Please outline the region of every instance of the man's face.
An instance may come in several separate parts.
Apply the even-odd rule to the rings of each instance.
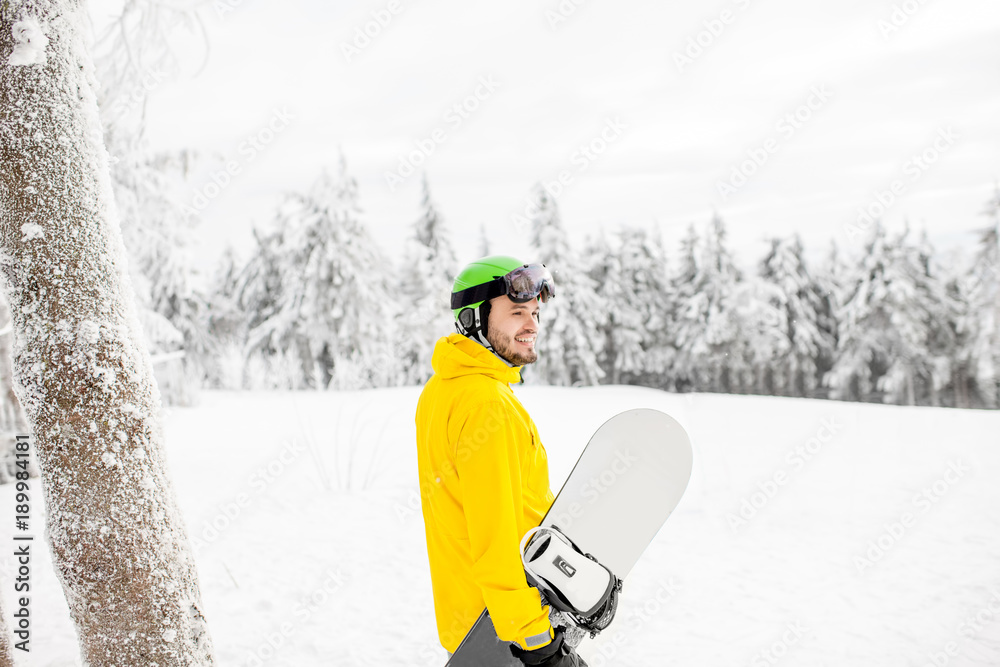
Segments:
[[[539,302],[537,298],[525,303],[516,303],[506,296],[502,295],[491,300],[491,306],[487,330],[487,337],[497,354],[516,366],[522,366],[536,361],[538,356],[535,350],[535,342],[539,329]]]

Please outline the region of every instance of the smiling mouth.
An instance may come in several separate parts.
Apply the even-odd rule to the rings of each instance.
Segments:
[[[525,345],[532,345],[535,341],[535,336],[530,336],[528,337],[515,337],[515,341]]]

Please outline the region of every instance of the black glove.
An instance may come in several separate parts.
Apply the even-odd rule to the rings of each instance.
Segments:
[[[515,643],[510,644],[511,654],[525,665],[533,667],[587,667],[587,663],[569,646],[564,643],[562,628],[556,628],[554,638],[551,643],[541,648],[533,650],[525,650]]]

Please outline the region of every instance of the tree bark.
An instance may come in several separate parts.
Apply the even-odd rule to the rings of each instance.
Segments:
[[[3,612],[2,604],[0,604],[0,667],[14,667],[11,644],[11,634]]]
[[[14,325],[14,375],[18,396],[28,418],[42,474],[48,542],[78,635],[84,665],[211,665],[213,660],[193,558],[167,473],[163,452],[159,394],[155,385],[148,351],[143,347],[114,206],[95,93],[96,84],[84,37],[87,18],[82,2],[66,0],[4,0],[0,5],[0,267]]]

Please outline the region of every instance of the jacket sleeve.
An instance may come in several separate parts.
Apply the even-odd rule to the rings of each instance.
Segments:
[[[519,519],[523,514],[521,470],[514,430],[509,422],[510,416],[502,402],[490,402],[474,408],[466,420],[457,443],[456,462],[470,544],[474,577],[481,590],[499,639],[506,641],[515,641],[523,648],[538,648],[550,643],[551,633],[547,606],[543,607],[538,589],[528,586],[519,554],[520,538]]]

